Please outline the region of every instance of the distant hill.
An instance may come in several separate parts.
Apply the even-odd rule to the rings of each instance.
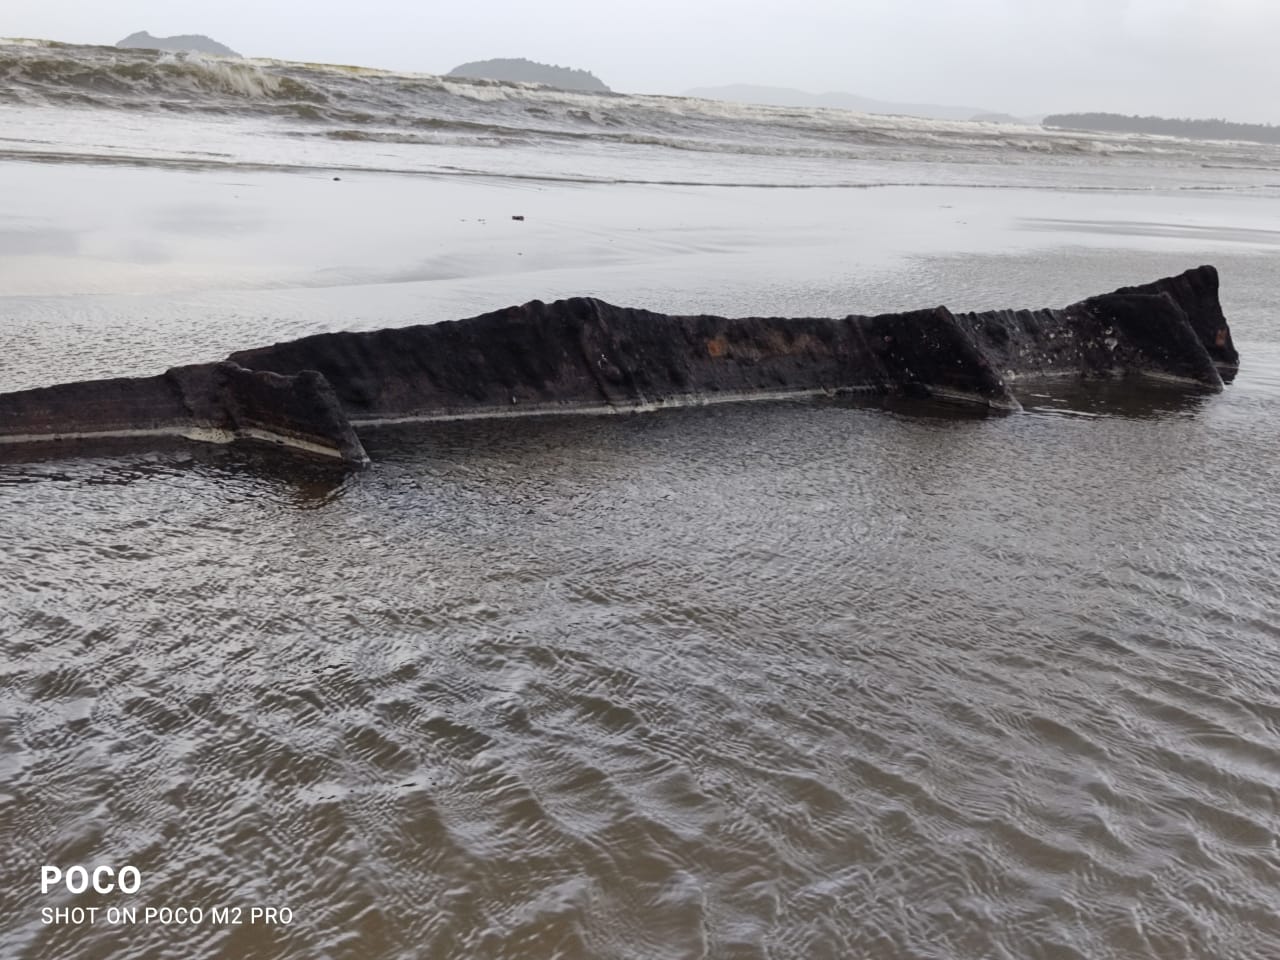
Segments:
[[[969,120],[978,115],[991,115],[991,111],[976,107],[882,101],[844,92],[810,93],[803,90],[742,84],[696,88],[685,91],[686,96],[718,100],[779,106],[828,107],[853,110],[866,113],[902,115],[947,120]]]
[[[192,51],[230,57],[240,57],[238,53],[222,44],[202,35],[182,35],[166,37],[154,37],[144,30],[131,34],[114,45],[120,48],[138,48],[174,51]]]
[[[1239,123],[1218,119],[1175,119],[1152,116],[1129,116],[1107,113],[1071,113],[1045,116],[1043,126],[1067,130],[1152,134],[1206,140],[1237,140],[1280,145],[1280,126]]]
[[[982,122],[1002,124],[1027,124],[1032,121],[1004,113],[981,113],[968,118],[975,122]]]
[[[589,71],[544,64],[521,58],[510,59],[498,58],[462,64],[449,72],[448,76],[540,83],[561,89],[600,92],[610,92],[610,88]]]

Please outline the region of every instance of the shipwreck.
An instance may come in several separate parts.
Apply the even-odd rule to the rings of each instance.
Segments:
[[[211,442],[258,441],[359,466],[369,462],[359,432],[368,426],[450,419],[573,412],[620,412],[751,399],[841,394],[906,395],[1003,411],[1020,410],[1014,386],[1049,379],[1097,380],[1138,375],[1220,392],[1239,362],[1219,301],[1219,274],[1209,265],[1168,278],[1086,299],[1065,308],[954,313],[943,307],[901,313],[837,318],[737,318],[666,315],[585,298],[526,303],[467,319],[370,332],[321,334],[231,354],[225,361],[175,367],[156,376],[85,381],[0,394],[0,446],[78,443],[111,438],[177,437]]]

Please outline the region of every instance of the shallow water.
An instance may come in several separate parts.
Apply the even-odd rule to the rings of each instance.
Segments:
[[[1280,694],[1276,687],[1280,513],[1274,489],[1280,352],[1268,330],[1267,259],[1248,255],[1224,265],[1225,293],[1245,367],[1221,397],[1146,390],[1029,391],[1024,416],[958,419],[933,408],[770,403],[637,416],[456,424],[370,435],[374,469],[351,477],[214,447],[12,464],[0,468],[3,673],[5,888],[15,909],[4,952],[17,956],[1078,957],[1262,957],[1277,946],[1275,814],[1280,777]],[[121,900],[38,896],[40,863],[132,862],[144,876],[135,906],[290,906],[290,925],[41,925],[40,906]],[[900,294],[992,274],[1015,286],[1040,275],[1036,258],[955,257],[919,262],[899,276]],[[1099,271],[1098,254],[1059,253],[1060,277]]]
[[[456,423],[367,433],[373,468],[354,475],[252,449],[137,447],[0,462],[0,955],[65,960],[274,957],[943,958],[1258,958],[1280,954],[1276,832],[1280,777],[1280,595],[1275,558],[1280,547],[1280,339],[1276,335],[1274,202],[1243,182],[1224,192],[922,189],[793,191],[347,176],[7,162],[0,267],[0,389],[158,369],[304,333],[460,317],[525,299],[584,293],[655,309],[786,315],[1052,305],[1214,261],[1243,365],[1236,381],[1216,397],[1123,382],[1085,390],[1025,385],[1023,415],[981,418],[914,404],[763,403],[627,416]],[[136,864],[144,881],[134,896],[39,893],[41,864]],[[42,923],[42,907],[204,908],[202,923]],[[215,923],[212,908],[290,908],[292,923]]]

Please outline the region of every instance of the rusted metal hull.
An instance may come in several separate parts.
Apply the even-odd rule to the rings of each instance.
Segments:
[[[1007,411],[1020,409],[1012,387],[1020,380],[1071,378],[1085,380],[1141,375],[1217,391],[1238,360],[1218,298],[1218,272],[1206,265],[1170,278],[1081,301],[1062,309],[953,314],[944,307],[903,313],[835,318],[732,318],[659,314],[585,298],[529,303],[464,320],[371,332],[324,334],[232,354],[225,362],[177,367],[154,377],[88,381],[0,395],[0,443],[8,447],[123,437],[178,436],[196,440],[267,442],[357,466],[368,461],[358,433],[364,425],[469,417],[600,410],[631,410],[779,396],[857,392],[925,397]]]

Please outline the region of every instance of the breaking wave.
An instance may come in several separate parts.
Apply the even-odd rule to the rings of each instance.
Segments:
[[[60,94],[73,93],[105,105],[132,98],[180,98],[205,97],[251,100],[293,99],[320,102],[327,98],[322,92],[296,78],[270,71],[258,63],[207,56],[196,53],[172,53],[94,48],[91,58],[70,54],[83,48],[21,44],[0,54],[0,75],[4,76],[6,90],[0,95],[32,101],[44,98],[56,102]]]
[[[1048,130],[1039,126],[863,114],[841,109],[764,106],[683,97],[566,91],[533,84],[449,77],[347,66],[63,44],[36,40],[0,40],[0,100],[47,116],[46,107],[96,111],[102,123],[81,112],[65,125],[68,131],[93,126],[99,132],[73,155],[83,156],[99,144],[113,111],[153,114],[173,128],[170,118],[215,115],[244,121],[236,159],[240,162],[420,170],[465,167],[469,160],[424,159],[431,148],[556,147],[563,162],[557,174],[608,176],[605,154],[612,150],[617,168],[656,160],[675,169],[660,174],[678,180],[690,179],[691,154],[710,154],[755,166],[723,174],[746,182],[804,186],[884,177],[884,170],[853,174],[853,167],[908,163],[976,165],[1010,172],[977,177],[985,183],[1046,185],[1044,169],[1072,170],[1063,184],[1095,186],[1112,182],[1101,165],[1120,172],[1126,183],[1138,182],[1123,169],[1156,166],[1194,172],[1182,178],[1195,186],[1213,186],[1213,170],[1270,169],[1280,163],[1280,148],[1183,140],[1168,137]],[[166,135],[158,130],[140,150],[138,137],[105,155],[163,155]],[[279,155],[265,156],[265,141],[294,145]],[[48,140],[34,140],[13,149],[30,153]],[[223,144],[234,131],[219,128]],[[190,156],[190,144],[174,155]]]

